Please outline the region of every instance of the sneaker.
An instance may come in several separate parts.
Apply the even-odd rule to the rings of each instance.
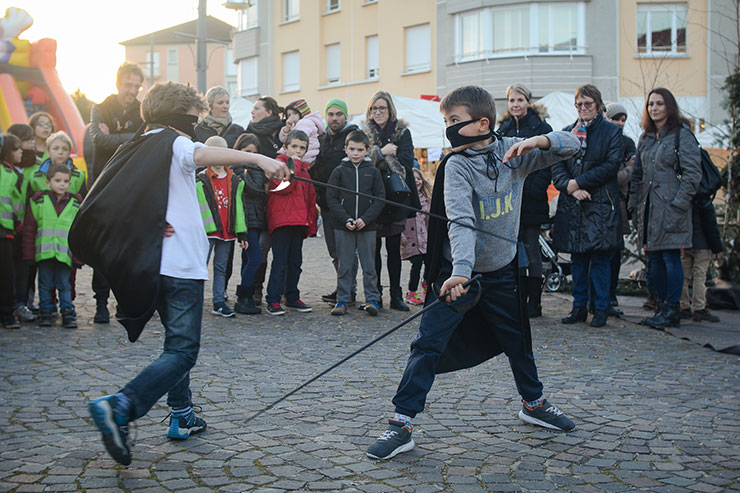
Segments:
[[[286,307],[292,308],[299,312],[304,313],[311,312],[312,308],[304,303],[299,299],[293,302],[286,302]]]
[[[389,419],[389,428],[367,449],[367,456],[371,458],[380,460],[389,459],[399,454],[414,449],[415,443],[411,437],[412,433],[412,427],[404,422],[392,419]]]
[[[364,309],[369,315],[373,316],[377,316],[380,310],[380,307],[377,301],[372,300],[365,304]]]
[[[337,300],[337,292],[336,290],[331,293],[324,295],[321,296],[322,301],[329,303],[336,304]]]
[[[698,310],[693,312],[693,321],[697,322],[706,321],[715,323],[720,322],[720,318],[714,315],[706,308],[702,310]]]
[[[43,311],[39,311],[38,319],[37,320],[38,326],[43,327],[48,327],[52,326],[52,313]]]
[[[15,315],[11,314],[5,317],[2,323],[3,327],[7,329],[19,329],[21,328],[20,324],[16,318]]]
[[[88,403],[88,409],[95,425],[101,433],[104,446],[113,459],[120,464],[127,465],[131,464],[131,456],[130,447],[128,441],[128,431],[129,415],[128,411],[121,408],[117,397],[114,395],[99,398]]]
[[[19,305],[15,310],[14,314],[20,321],[25,322],[31,322],[36,320],[36,317],[32,311],[28,307],[24,305]]]
[[[575,424],[561,411],[555,406],[550,404],[545,398],[541,404],[535,408],[529,408],[525,401],[519,413],[519,418],[528,423],[555,430],[566,431],[571,431],[575,428]]]
[[[169,427],[166,437],[175,440],[185,440],[191,435],[199,434],[206,430],[207,425],[204,419],[195,416],[195,412],[190,412],[188,416],[175,415],[171,415]]]
[[[266,309],[267,313],[271,315],[280,316],[285,314],[285,311],[278,302],[274,302],[272,303],[267,303]]]
[[[421,305],[425,302],[424,301],[419,294],[415,291],[409,291],[406,296],[406,300],[409,304],[416,305]]]
[[[74,309],[68,309],[66,310],[62,310],[61,314],[62,316],[62,327],[71,329],[75,329],[78,327],[76,319],[76,314]]]
[[[237,298],[237,301],[234,306],[234,309],[237,313],[253,315],[259,314],[261,313],[261,309],[255,305],[253,299],[249,296],[242,298]]]
[[[331,315],[338,316],[344,315],[347,311],[347,303],[343,302],[337,302],[333,309],[331,311]]]
[[[212,314],[221,316],[225,318],[230,318],[235,316],[235,313],[223,302],[214,304],[213,311],[212,309]]]

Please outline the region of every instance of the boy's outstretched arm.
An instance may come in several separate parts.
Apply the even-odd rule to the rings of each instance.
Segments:
[[[193,158],[196,165],[201,166],[226,166],[237,165],[245,163],[253,164],[261,168],[268,178],[278,180],[288,180],[290,177],[290,171],[284,164],[278,161],[259,154],[245,152],[231,149],[211,147],[197,147],[193,154]]]

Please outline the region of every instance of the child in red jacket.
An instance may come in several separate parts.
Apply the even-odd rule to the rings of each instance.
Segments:
[[[267,222],[272,241],[272,249],[273,259],[267,289],[267,312],[272,315],[284,315],[286,311],[279,305],[285,287],[286,306],[301,312],[310,312],[312,309],[300,300],[298,286],[301,271],[303,239],[307,236],[315,235],[317,230],[317,217],[315,205],[316,196],[313,186],[305,182],[295,180],[287,183],[273,180],[270,184],[270,193],[267,205]],[[308,171],[309,166],[301,160],[308,148],[308,137],[303,131],[291,131],[286,138],[285,145],[286,154],[277,155],[277,159],[286,163],[291,159],[295,167],[294,172],[297,177],[310,178]]]

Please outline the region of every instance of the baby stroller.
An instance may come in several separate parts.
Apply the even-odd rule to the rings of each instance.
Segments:
[[[544,284],[546,289],[551,292],[557,292],[567,281],[567,275],[570,275],[570,262],[560,258],[552,247],[552,241],[550,235],[550,225],[546,225],[540,230],[539,241],[540,249],[542,256],[543,266]]]

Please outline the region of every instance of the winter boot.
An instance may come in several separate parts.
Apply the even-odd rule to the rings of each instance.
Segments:
[[[401,311],[410,311],[409,307],[404,302],[400,286],[390,288],[391,294],[390,308]]]
[[[107,304],[107,300],[97,300],[96,305],[96,310],[93,322],[97,324],[108,324],[110,320],[110,316]]]
[[[649,294],[647,299],[646,300],[643,305],[643,309],[650,310],[654,310],[658,308],[658,302],[657,295],[653,294]]]
[[[578,307],[573,307],[569,315],[561,319],[561,323],[566,324],[574,324],[577,322],[585,322],[588,315],[588,311],[585,305]]]
[[[256,306],[253,299],[254,291],[254,287],[240,286],[236,287],[237,300],[234,306],[234,311],[238,313],[252,315],[261,313],[261,309]]]
[[[665,303],[664,308],[658,319],[653,322],[655,323],[650,325],[656,329],[677,328],[680,326],[680,304],[673,304]]]
[[[527,296],[527,310],[529,318],[542,317],[541,297],[542,291],[542,278],[528,277],[526,278]]]
[[[590,324],[591,327],[602,327],[606,325],[607,319],[607,310],[595,310],[594,316]]]
[[[64,328],[75,329],[77,328],[76,314],[74,309],[67,309],[61,311],[62,319],[62,325]]]
[[[640,322],[642,325],[646,325],[651,327],[658,328],[654,325],[660,320],[665,307],[665,302],[659,299],[656,303],[656,310],[653,316],[645,318]],[[680,318],[680,311],[679,316]]]

